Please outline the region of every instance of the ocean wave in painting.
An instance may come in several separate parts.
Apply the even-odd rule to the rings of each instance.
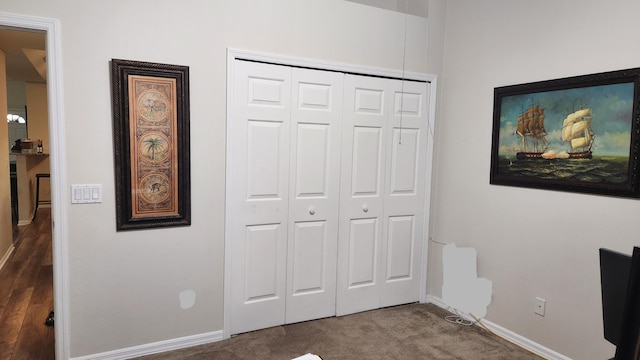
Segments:
[[[628,180],[629,166],[628,157],[599,157],[595,156],[591,159],[564,159],[560,158],[548,159],[530,159],[518,160],[514,158],[505,157],[501,157],[498,164],[498,173],[511,176],[544,180],[576,181],[581,182],[605,184],[625,184]]]

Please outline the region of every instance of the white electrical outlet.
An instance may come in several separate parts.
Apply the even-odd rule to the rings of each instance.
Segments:
[[[544,316],[545,314],[546,300],[538,297],[536,297],[535,312],[537,314],[541,316]]]

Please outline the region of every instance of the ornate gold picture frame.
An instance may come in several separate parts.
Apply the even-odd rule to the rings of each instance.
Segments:
[[[190,225],[190,184],[188,67],[184,66],[111,59],[112,100],[113,108],[116,199],[116,219],[118,231],[159,227]]]

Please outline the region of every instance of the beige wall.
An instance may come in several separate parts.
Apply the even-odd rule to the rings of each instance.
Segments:
[[[37,140],[41,139],[43,143],[43,147],[46,152],[49,148],[48,112],[47,95],[47,85],[43,83],[34,83],[26,82],[26,101],[28,116],[27,127],[28,125],[28,136],[33,141],[35,146]]]
[[[553,1],[471,0],[452,0],[447,2],[443,65],[440,81],[440,105],[437,123],[436,175],[432,219],[432,234],[429,290],[433,295],[440,296],[442,270],[439,264],[442,246],[435,241],[477,248],[479,276],[493,280],[493,297],[486,319],[574,359],[603,359],[613,357],[614,347],[603,338],[598,250],[602,246],[630,254],[633,247],[640,245],[637,227],[640,205],[639,200],[489,185],[489,175],[494,87],[635,67],[640,65],[640,28],[636,14],[640,13],[640,2],[633,0],[557,0]],[[534,297],[547,299],[546,317],[534,314]]]
[[[0,210],[0,265],[12,247],[11,201],[9,174],[9,159],[8,128],[6,120],[3,119],[5,115],[0,118],[0,180]],[[6,72],[5,71],[5,59],[4,52],[0,51],[0,114],[7,114]]]
[[[7,80],[7,105],[9,109],[14,108],[23,109],[26,104],[26,82],[22,81],[13,81]]]
[[[404,25],[407,19],[407,34],[412,40],[407,49],[406,71],[426,72],[426,19],[339,0],[298,0],[250,1],[222,0],[211,2],[188,0],[180,3],[156,0],[95,2],[27,0],[2,0],[1,11],[60,19],[62,54],[65,159],[67,187],[75,183],[103,184],[103,203],[73,206],[63,199],[69,225],[68,236],[69,304],[70,351],[72,358],[166,340],[218,331],[223,328],[223,306],[226,92],[226,52],[228,47],[299,57],[402,70]],[[124,232],[116,232],[112,125],[109,62],[113,58],[186,65],[190,68],[192,226],[186,227]],[[180,307],[179,293],[190,289],[196,293],[196,304],[187,310]]]

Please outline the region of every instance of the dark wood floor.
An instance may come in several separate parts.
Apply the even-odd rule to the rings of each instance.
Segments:
[[[51,224],[50,209],[42,208],[37,211],[37,217],[34,222],[26,226],[14,229],[14,244],[16,248],[13,254],[0,272],[0,359],[7,360],[28,359],[32,360],[43,359],[49,360],[55,358],[54,329],[45,325],[45,320],[53,307],[53,286]]]

